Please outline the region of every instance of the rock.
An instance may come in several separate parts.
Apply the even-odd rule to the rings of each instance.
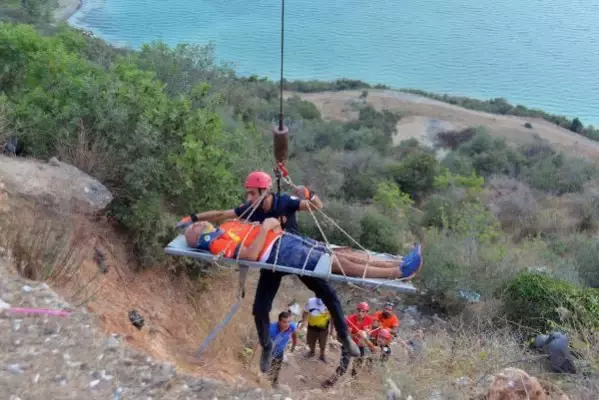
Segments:
[[[0,301],[0,313],[3,310],[12,308],[11,307],[11,305],[3,300],[1,298]]]
[[[68,360],[67,359],[66,364],[71,368],[79,368],[84,364],[81,362],[76,362]]]
[[[111,349],[113,349],[119,347],[120,345],[119,341],[115,338],[116,337],[111,336],[104,342],[105,346]]]
[[[31,198],[37,202],[63,210],[69,211],[73,209],[79,212],[93,214],[103,210],[112,201],[113,197],[109,190],[97,180],[84,173],[75,167],[54,159],[49,163],[45,163],[31,159],[25,159],[0,156],[0,180],[5,183],[6,191],[13,195]]]
[[[428,400],[443,400],[444,398],[440,390],[436,389],[435,389],[428,398]]]
[[[152,380],[152,374],[148,371],[144,371],[140,373],[139,376],[143,381],[148,382]]]
[[[101,379],[108,381],[112,380],[114,376],[106,374],[106,371],[104,370],[102,370],[100,374]]]
[[[280,391],[288,395],[288,396],[291,395],[292,391],[292,390],[289,385],[284,384],[280,384],[279,387],[279,391]]]
[[[389,379],[387,379],[387,383],[389,387],[389,389],[387,393],[387,400],[400,400],[401,398],[401,391],[393,380]]]
[[[25,285],[22,288],[22,292],[27,293],[31,292],[34,289],[31,286]]]
[[[161,370],[162,374],[168,378],[170,378],[176,375],[176,371],[175,367],[171,364],[170,363],[166,363],[161,365]]]
[[[9,372],[15,375],[23,375],[24,373],[23,368],[22,370],[19,364],[9,364],[7,368]]]
[[[544,390],[536,378],[529,376],[525,371],[515,368],[506,368],[494,376],[492,384],[487,393],[487,400],[500,400],[504,399],[515,400],[525,399],[530,400],[546,400],[546,395]]]
[[[97,379],[92,381],[89,384],[89,388],[93,388],[99,384],[101,380]]]
[[[40,378],[40,374],[38,373],[33,379],[33,383],[36,384],[38,383]]]
[[[458,386],[466,386],[470,384],[471,384],[471,379],[465,376],[463,376],[457,379],[456,378],[455,384]]]

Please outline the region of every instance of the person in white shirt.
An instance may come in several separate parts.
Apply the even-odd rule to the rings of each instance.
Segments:
[[[332,326],[330,323],[330,315],[329,311],[322,301],[322,300],[316,297],[313,297],[308,300],[304,307],[304,311],[302,319],[302,325],[307,321],[307,342],[310,349],[305,357],[310,358],[315,355],[316,343],[318,340],[320,351],[320,360],[326,363],[326,347],[328,335],[332,330]]]

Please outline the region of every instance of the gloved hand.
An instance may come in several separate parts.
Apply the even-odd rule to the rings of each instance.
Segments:
[[[195,221],[193,221],[191,216],[186,216],[177,223],[175,227],[177,229],[184,229],[191,225]]]
[[[304,186],[296,186],[293,190],[293,195],[294,195],[300,199],[304,199],[309,200],[313,194],[314,193]]]

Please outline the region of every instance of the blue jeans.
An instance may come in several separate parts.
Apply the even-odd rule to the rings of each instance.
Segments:
[[[268,329],[270,324],[269,315],[283,276],[288,274],[265,269],[261,269],[253,307],[253,313],[260,343],[263,348],[268,346],[271,340]],[[315,296],[321,299],[330,312],[332,321],[339,337],[344,337],[348,335],[348,330],[345,320],[345,316],[339,299],[333,287],[325,279],[299,275],[298,277],[308,289],[314,292]],[[322,244],[311,239],[287,234],[283,237],[290,236],[296,238],[291,241],[291,247],[299,246],[299,242],[303,242],[305,248],[300,248],[299,252],[306,255],[313,243],[319,245],[311,252],[321,254],[308,262],[315,264],[326,249]],[[298,256],[293,262],[301,269],[305,260],[305,256]],[[268,261],[274,260],[277,243],[275,243]],[[285,246],[282,244],[279,252],[283,252]],[[290,254],[290,256],[293,260],[294,256]]]
[[[321,257],[327,252],[327,249],[320,243],[311,239],[289,234],[285,234],[274,243],[269,256],[265,263],[270,264],[275,264],[291,268],[304,269],[309,271],[313,271]]]

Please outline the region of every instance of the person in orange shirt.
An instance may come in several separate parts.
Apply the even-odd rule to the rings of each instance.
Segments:
[[[357,312],[346,318],[346,322],[352,338],[359,348],[361,356],[355,359],[351,373],[353,377],[357,374],[358,370],[363,364],[365,354],[365,350],[367,346],[373,351],[373,345],[368,338],[374,321],[372,317],[368,315],[369,307],[368,303],[364,302],[360,302],[357,306]],[[350,357],[342,351],[341,361],[334,374],[321,385],[325,388],[330,388],[337,382],[340,377],[346,373],[350,361]]]
[[[206,221],[196,222],[186,228],[185,233],[186,242],[189,247],[207,251],[216,255],[222,254],[225,258],[238,258],[243,260],[256,261],[288,267],[313,271],[320,259],[328,250],[323,244],[315,244],[304,237],[282,232],[278,218],[268,218],[261,224],[247,222],[236,220],[229,221],[217,227]],[[413,271],[406,271],[414,268],[414,264],[371,258],[357,251],[351,252],[345,249],[341,252],[333,251],[333,260],[331,268],[333,273],[357,277],[395,279]],[[416,250],[419,256],[420,246]]]
[[[399,320],[393,311],[394,304],[391,302],[387,302],[384,307],[383,311],[377,311],[374,315],[374,321],[375,319],[374,328],[386,329],[394,336],[398,335]]]

